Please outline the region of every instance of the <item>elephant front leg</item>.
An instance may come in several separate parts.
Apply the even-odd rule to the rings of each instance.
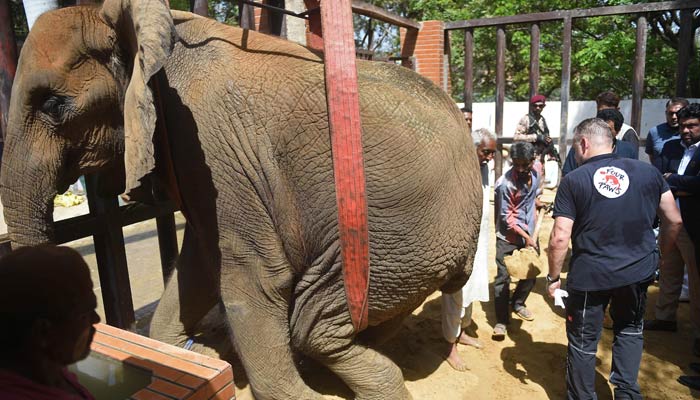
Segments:
[[[355,334],[348,309],[339,265],[336,260],[337,253],[329,252],[323,258],[318,260],[318,265],[313,267],[308,271],[309,275],[316,274],[324,279],[303,279],[299,285],[291,324],[293,343],[295,348],[324,365],[341,378],[355,394],[357,400],[384,399],[411,399],[411,395],[406,388],[401,371],[393,361],[373,349],[361,344]],[[400,315],[379,326],[370,328],[364,338],[374,341],[380,341],[393,330],[399,327],[404,316]],[[336,263],[330,268],[323,267],[324,263]]]
[[[269,399],[281,400],[286,399],[322,399],[321,395],[307,386],[302,379],[296,367],[290,343],[288,319],[288,308],[289,296],[287,290],[281,289],[287,284],[278,284],[280,274],[285,274],[290,272],[278,273],[260,277],[257,272],[267,275],[262,269],[263,262],[259,261],[245,267],[223,267],[230,272],[222,275],[222,299],[237,353],[244,367],[256,399],[262,400]],[[286,268],[275,268],[276,272]],[[251,273],[250,269],[256,269],[256,273]]]

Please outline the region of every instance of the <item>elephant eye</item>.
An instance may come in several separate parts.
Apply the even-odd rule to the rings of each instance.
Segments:
[[[66,97],[54,95],[50,95],[41,105],[41,111],[46,114],[50,117],[55,120],[60,120],[62,115],[65,113],[66,103]]]

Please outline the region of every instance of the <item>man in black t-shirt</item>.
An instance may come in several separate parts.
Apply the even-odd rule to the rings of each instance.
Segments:
[[[612,372],[609,379],[615,387],[615,398],[642,399],[637,379],[644,340],[642,334],[647,288],[653,277],[659,258],[652,227],[657,213],[662,219],[668,241],[660,244],[662,252],[666,250],[675,239],[681,226],[681,218],[669,187],[657,169],[647,163],[616,156],[612,152],[613,135],[607,123],[597,118],[584,120],[575,128],[573,144],[580,167],[565,176],[558,189],[553,215],[555,222],[549,241],[549,273],[547,277],[547,291],[552,298],[561,284],[560,275],[570,239],[573,247],[567,280],[566,327],[568,341],[567,364],[567,395],[569,399],[595,398],[595,368],[597,345],[600,338],[605,310],[610,304],[614,332]]]

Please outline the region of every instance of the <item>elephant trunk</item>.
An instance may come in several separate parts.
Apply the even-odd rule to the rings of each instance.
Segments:
[[[11,242],[13,248],[43,243],[53,241],[53,200],[58,191],[56,175],[57,168],[47,168],[47,155],[17,144],[17,142],[11,140],[7,142],[0,170],[0,198],[3,204],[4,216]]]

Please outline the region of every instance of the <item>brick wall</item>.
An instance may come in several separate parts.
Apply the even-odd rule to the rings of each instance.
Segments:
[[[422,26],[417,35],[405,29],[400,30],[402,49],[402,56],[413,56],[414,68],[418,73],[431,80],[437,85],[447,91],[449,90],[449,74],[447,74],[448,61],[444,51],[444,35],[443,22],[434,20],[432,21],[425,21],[421,23]]]

